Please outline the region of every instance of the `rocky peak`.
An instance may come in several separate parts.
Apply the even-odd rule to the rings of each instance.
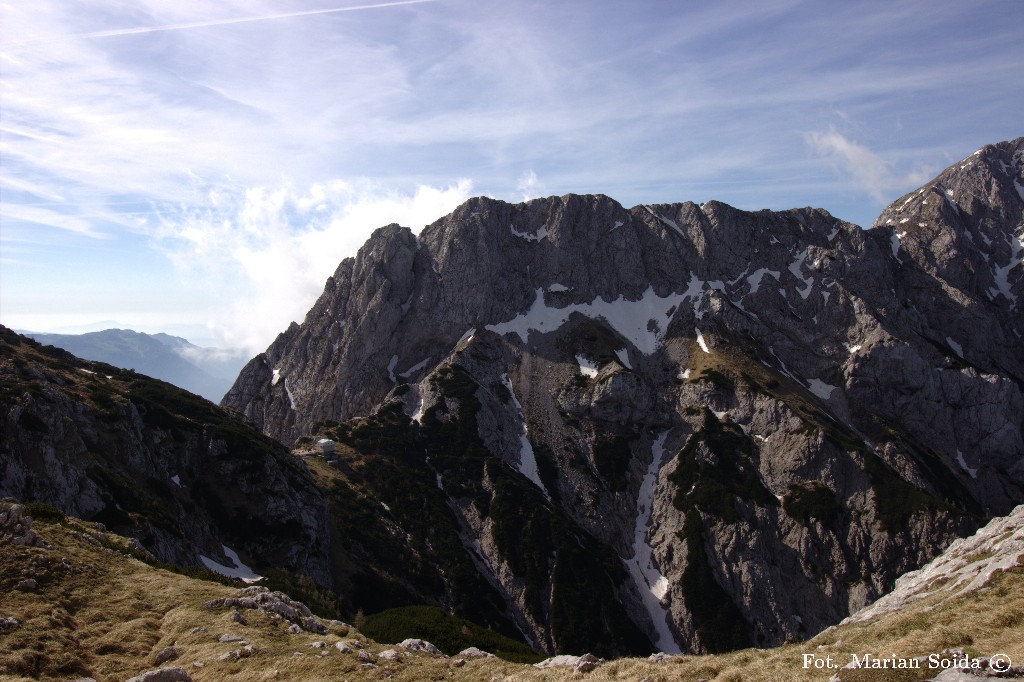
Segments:
[[[748,212],[716,202],[644,205],[626,209],[608,197],[567,195],[514,204],[476,197],[416,235],[395,225],[378,231],[354,259],[344,260],[301,326],[286,333],[244,370],[225,400],[283,443],[336,428],[364,458],[375,456],[374,444],[355,438],[368,418],[411,443],[405,467],[435,478],[462,547],[507,607],[505,615],[537,646],[556,650],[576,640],[560,627],[560,614],[628,613],[631,627],[596,626],[625,648],[636,647],[636,627],[659,649],[699,650],[805,638],[885,592],[898,574],[923,564],[954,538],[1024,501],[1024,357],[1014,304],[1024,278],[1017,248],[1021,213],[1019,141],[988,147],[889,208],[869,231],[813,208]],[[617,603],[589,609],[564,590],[557,563],[574,546],[592,553],[593,582],[610,581]],[[541,533],[511,549],[509,533],[526,526],[571,528],[570,536]],[[546,609],[537,595],[566,594]]]

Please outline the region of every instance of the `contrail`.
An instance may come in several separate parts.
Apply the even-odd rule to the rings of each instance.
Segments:
[[[14,41],[5,44],[5,46],[55,40],[74,37],[92,39],[157,32],[193,29],[279,19],[391,7],[432,2],[437,0],[396,0],[391,2],[368,4],[345,7],[273,14],[209,21],[107,30],[61,36]]]

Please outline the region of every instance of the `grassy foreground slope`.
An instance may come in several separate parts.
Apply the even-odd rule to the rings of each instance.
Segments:
[[[804,653],[823,659],[830,655],[839,667],[851,661],[851,655],[917,657],[961,647],[970,657],[1003,653],[1019,664],[1024,660],[1024,565],[995,573],[983,588],[954,598],[940,592],[898,610],[861,622],[837,626],[809,641],[767,650],[750,649],[716,656],[677,656],[658,662],[645,659],[621,659],[607,662],[584,674],[567,667],[543,669],[496,659],[462,659],[411,651],[372,641],[343,623],[321,620],[325,633],[304,631],[288,620],[255,609],[207,606],[209,601],[237,596],[240,588],[169,571],[133,557],[127,540],[105,532],[97,525],[55,515],[48,520],[35,519],[32,529],[47,547],[12,544],[10,534],[0,536],[0,680],[75,680],[89,676],[100,682],[120,681],[158,667],[181,666],[193,680],[472,680],[505,682],[567,679],[675,681],[710,680],[827,680],[837,672],[841,680],[928,680],[942,670],[879,671],[803,668]],[[173,658],[159,662],[169,649],[173,649]]]

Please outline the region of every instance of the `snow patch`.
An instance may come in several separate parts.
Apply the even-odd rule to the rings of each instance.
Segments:
[[[898,262],[896,263],[902,264],[902,260],[898,257],[898,252],[901,246],[900,237],[894,232],[890,238],[890,245],[893,258]],[[905,222],[905,218],[901,223]]]
[[[615,353],[618,358],[623,366],[627,369],[632,370],[633,368],[629,360],[628,351],[626,348],[622,348],[615,351]]]
[[[967,465],[966,461],[962,453],[958,448],[956,460],[959,465],[962,469],[964,471],[970,475],[972,479],[976,479],[978,468],[972,468]]]
[[[955,201],[953,193],[948,189],[943,188],[942,192],[945,199],[952,209],[959,211],[959,208]]]
[[[696,340],[700,348],[706,353],[710,354],[710,351],[705,341],[701,332],[698,328],[695,328]]]
[[[851,345],[844,343],[843,345],[846,350],[852,355],[859,351],[863,347],[861,344]]]
[[[599,297],[590,303],[571,304],[563,308],[549,307],[544,300],[542,287],[537,289],[535,299],[530,308],[507,321],[489,325],[485,328],[501,335],[515,333],[526,343],[530,332],[548,333],[556,330],[566,323],[573,313],[579,313],[587,317],[604,320],[643,354],[650,355],[659,347],[664,335],[661,320],[668,316],[668,311],[685,300],[690,293],[659,296],[649,286],[640,299],[633,301],[626,300],[622,295],[610,302]]]
[[[208,569],[230,578],[237,578],[247,583],[254,583],[263,579],[263,576],[259,576],[249,567],[242,563],[237,553],[226,545],[222,545],[222,550],[227,558],[233,563],[233,566],[229,567],[219,563],[208,557],[200,554],[200,560]]]
[[[464,333],[459,339],[455,345],[461,344],[464,340],[465,341],[472,339],[476,331],[476,328],[471,328]]]
[[[837,387],[826,383],[816,378],[808,379],[808,388],[812,393],[823,400],[829,400],[833,392]]]
[[[414,294],[411,292],[408,298],[401,306],[401,311],[404,316],[408,311],[410,309]]]
[[[827,240],[830,242],[833,241],[840,231],[839,227],[835,227],[827,236]]]
[[[808,252],[805,250],[788,268],[792,274],[806,285],[804,289],[798,291],[802,298],[806,300],[811,292],[814,282],[814,278],[805,278],[802,274],[801,270],[804,262],[807,258]]]
[[[678,378],[685,380],[689,379],[692,371],[690,368],[686,368],[678,374]]]
[[[964,358],[962,346],[951,338],[952,337],[947,336],[945,340],[949,346],[960,358]]]
[[[668,435],[667,431],[658,436],[652,445],[652,460],[642,480],[637,501],[637,515],[634,529],[633,556],[626,564],[642,598],[642,602],[655,628],[656,637],[655,646],[661,651],[673,654],[682,653],[668,626],[669,613],[662,602],[667,593],[669,585],[668,580],[659,572],[654,563],[653,551],[647,540],[647,531],[651,516],[654,491],[665,454],[664,445]]]
[[[398,355],[396,354],[391,357],[388,364],[387,369],[389,380],[393,383],[397,382],[394,372],[396,366],[398,361]]]
[[[272,378],[271,383],[272,386],[276,386],[279,381],[281,377],[280,369],[274,369]]]
[[[1011,257],[1005,266],[993,267],[992,272],[995,287],[990,287],[988,291],[992,299],[1001,294],[1011,303],[1011,311],[1016,305],[1016,295],[1012,292],[1008,277],[1009,272],[1024,262],[1024,226],[1021,232],[1013,237],[1008,237],[1008,241],[1011,248]]]
[[[419,391],[419,403],[416,412],[412,415],[411,419],[417,423],[422,424],[422,420],[425,410],[426,396],[421,388]]]
[[[645,206],[645,209],[652,215],[659,219],[662,223],[671,228],[684,238],[686,236],[684,232],[674,220],[662,216],[649,206]]]
[[[778,281],[781,275],[780,271],[775,271],[764,268],[760,268],[747,277],[747,280],[750,286],[749,294],[756,294],[759,288],[762,277],[767,274],[772,276]]]
[[[415,373],[419,371],[424,368],[431,358],[429,356],[406,370],[405,372],[401,372],[399,376],[404,379],[407,379]]]
[[[181,483],[180,477],[179,475],[175,475],[170,478],[170,479],[172,483],[179,487],[183,487]]]
[[[547,292],[565,292],[570,290],[569,288],[559,283],[553,283],[547,287]]]
[[[545,497],[550,500],[550,496],[540,478],[536,457],[528,437],[528,427],[523,409],[515,394],[513,385],[507,374],[502,374],[501,380],[511,396],[519,417],[521,425],[520,441],[521,445],[518,467],[519,472],[535,484],[541,490]]]
[[[620,227],[624,224],[623,221],[616,221],[613,227],[611,228],[610,228],[609,232],[619,228]]]
[[[548,234],[548,230],[546,225],[544,225],[534,234],[524,232],[520,232],[516,230],[514,225],[510,225],[510,229],[513,235],[530,242],[538,242],[544,239]]]
[[[577,354],[575,357],[579,365],[580,371],[583,375],[593,378],[597,376],[599,368],[596,363],[580,354]]]
[[[285,391],[289,401],[291,409],[294,411],[296,410],[296,402],[294,397],[289,387],[287,378],[285,378],[284,385]]]

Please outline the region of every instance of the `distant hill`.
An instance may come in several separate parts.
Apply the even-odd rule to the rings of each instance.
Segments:
[[[216,402],[223,397],[247,359],[244,355],[218,349],[200,347],[190,343],[187,339],[162,333],[148,334],[126,329],[109,329],[102,331],[79,334],[63,334],[22,332],[40,343],[62,348],[84,359],[102,362],[126,369],[130,369],[168,382]]]

